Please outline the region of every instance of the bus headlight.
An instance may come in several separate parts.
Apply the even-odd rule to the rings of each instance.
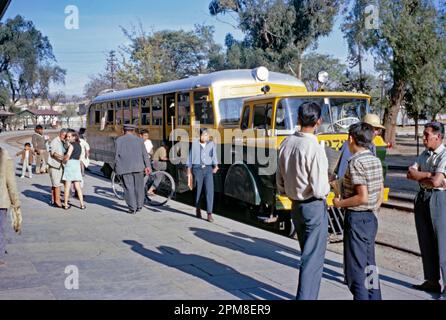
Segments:
[[[269,78],[269,70],[265,67],[261,66],[263,67],[261,67],[254,69],[254,75],[256,78],[258,80],[264,82],[262,81],[267,81]]]
[[[325,84],[327,83],[329,79],[329,75],[328,72],[324,71],[322,71],[318,73],[318,80],[321,84]]]

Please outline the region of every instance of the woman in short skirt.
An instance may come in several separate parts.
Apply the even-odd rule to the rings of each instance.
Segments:
[[[81,166],[80,159],[82,152],[82,148],[80,144],[80,138],[77,132],[69,132],[67,135],[67,140],[70,144],[66,155],[65,156],[65,164],[64,169],[63,180],[65,184],[64,201],[64,209],[67,210],[71,208],[71,205],[68,204],[70,193],[70,188],[72,183],[73,183],[78,195],[80,202],[80,208],[85,211],[86,207],[83,198],[83,192],[82,194],[81,184],[83,181],[81,170]]]

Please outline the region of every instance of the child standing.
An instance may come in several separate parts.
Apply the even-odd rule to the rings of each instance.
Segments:
[[[352,155],[348,163],[348,167],[343,182],[343,199],[334,199],[335,208],[346,208],[344,239],[344,259],[346,280],[349,288],[353,295],[355,300],[381,300],[378,269],[375,260],[375,243],[378,227],[378,222],[376,214],[382,203],[383,199],[384,181],[382,165],[380,161],[369,149],[374,137],[374,130],[371,125],[364,123],[358,123],[351,126],[349,130],[349,148]]]
[[[16,154],[17,157],[21,156],[22,172],[21,179],[25,178],[26,172],[27,171],[28,171],[29,177],[31,180],[33,176],[32,174],[33,154],[30,143],[26,143],[24,147],[24,150],[21,151]]]

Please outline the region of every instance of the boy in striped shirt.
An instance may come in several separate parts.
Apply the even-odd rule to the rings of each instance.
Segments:
[[[346,281],[355,300],[381,300],[378,270],[375,260],[375,242],[378,226],[376,214],[383,201],[384,179],[381,161],[368,149],[374,138],[374,130],[371,125],[364,123],[358,123],[351,126],[349,130],[349,146],[352,156],[349,161],[347,170],[343,182],[342,199],[334,199],[334,205],[338,208],[346,208],[344,240],[344,257]]]

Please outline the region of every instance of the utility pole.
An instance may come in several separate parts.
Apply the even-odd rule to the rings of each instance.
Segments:
[[[117,67],[117,63],[116,52],[113,50],[108,53],[107,62],[107,66],[106,68],[107,72],[111,85],[111,89],[115,89],[115,74]]]

